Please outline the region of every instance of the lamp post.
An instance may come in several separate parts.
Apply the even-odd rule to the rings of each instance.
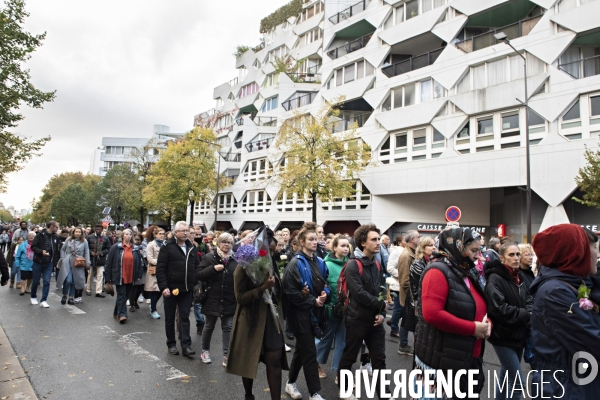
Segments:
[[[524,105],[526,109],[525,118],[525,127],[526,137],[525,135],[526,149],[526,215],[527,243],[531,243],[532,239],[531,212],[531,189],[530,166],[530,142],[529,138],[528,115],[529,111],[528,104],[527,71],[527,62],[525,56],[515,49],[508,39],[506,34],[503,32],[497,32],[494,36],[496,40],[501,41],[510,46],[515,53],[523,59],[524,85],[524,93],[525,95],[524,102],[516,99]]]
[[[213,146],[217,146],[218,148],[217,152],[218,154],[218,162],[216,178],[216,185],[215,206],[215,210],[214,229],[216,230],[217,228],[218,214],[218,202],[219,186],[220,164],[221,157],[220,150],[222,146],[221,144],[212,142],[205,140],[197,138],[195,139],[199,141]]]

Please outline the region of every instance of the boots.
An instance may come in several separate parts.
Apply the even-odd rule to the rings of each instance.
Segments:
[[[202,335],[204,327],[204,324],[197,323],[197,335]]]

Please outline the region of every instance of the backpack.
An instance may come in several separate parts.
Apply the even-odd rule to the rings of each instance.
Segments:
[[[336,303],[333,307],[333,315],[339,319],[343,319],[347,308],[349,304],[349,294],[345,275],[346,269],[348,262],[352,259],[349,259],[344,265],[338,279],[338,284],[337,289],[338,299]],[[357,264],[359,276],[361,277],[363,273],[364,268],[362,262],[358,259],[353,259]],[[375,262],[379,274],[381,271],[381,267],[378,261],[376,259]]]

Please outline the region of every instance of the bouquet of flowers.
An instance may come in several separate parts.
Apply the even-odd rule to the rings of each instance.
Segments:
[[[236,260],[243,268],[245,272],[255,285],[262,285],[271,272],[272,268],[272,264],[269,249],[269,243],[265,227],[262,227],[247,236],[253,238],[252,243],[242,241],[234,256]],[[279,334],[280,331],[279,321],[277,310],[272,299],[272,294],[270,290],[266,290],[263,294],[263,299],[270,307]]]

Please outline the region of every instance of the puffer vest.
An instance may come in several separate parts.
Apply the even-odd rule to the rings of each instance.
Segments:
[[[443,331],[434,327],[426,322],[422,316],[421,295],[417,303],[419,317],[415,332],[415,355],[428,366],[436,369],[456,371],[460,369],[470,369],[474,345],[476,338],[472,336],[464,336]],[[423,278],[430,269],[436,269],[442,272],[445,276],[449,286],[448,295],[444,310],[459,318],[472,321],[475,319],[476,307],[475,301],[461,274],[442,262],[433,262],[426,267],[421,277],[419,288],[421,288]],[[484,299],[485,297],[479,285],[471,281]]]

